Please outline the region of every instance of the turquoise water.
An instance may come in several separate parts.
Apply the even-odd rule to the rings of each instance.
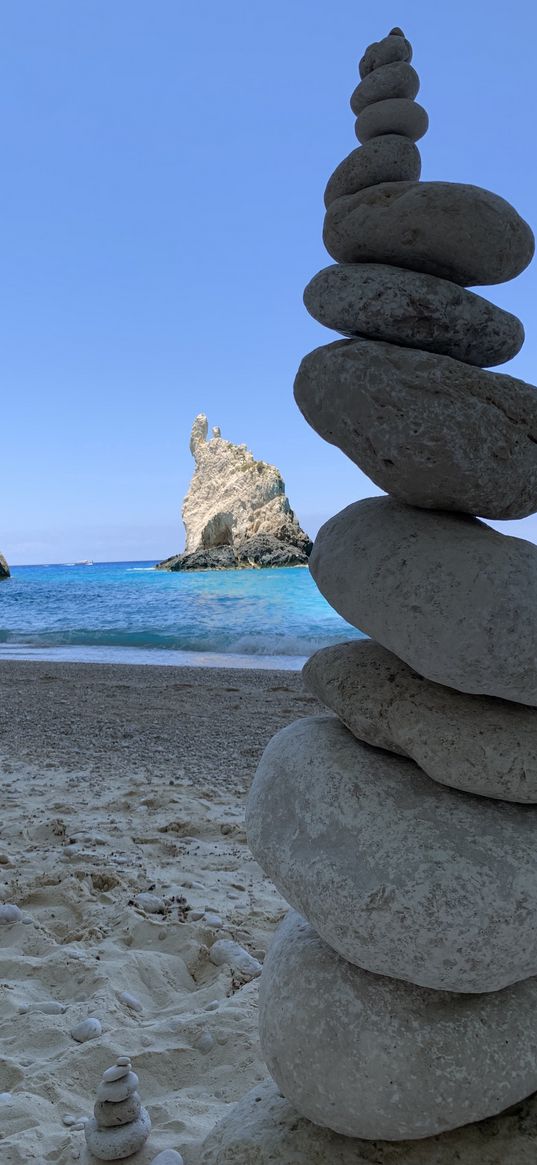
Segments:
[[[0,583],[0,659],[50,659],[113,662],[297,668],[316,649],[360,635],[333,611],[318,592],[306,568],[266,570],[182,573],[172,574],[154,571],[152,562],[129,563],[98,563],[92,566],[62,565],[13,567],[11,579]]]

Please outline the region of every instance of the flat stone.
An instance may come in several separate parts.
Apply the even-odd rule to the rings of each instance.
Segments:
[[[324,195],[324,200],[326,208],[342,196],[352,195],[363,189],[384,183],[418,181],[421,173],[421,157],[417,146],[408,138],[393,133],[368,141],[364,146],[354,149],[338,166],[329,180]]]
[[[206,1139],[195,1165],[327,1165],[456,1165],[525,1165],[535,1165],[537,1154],[537,1097],[532,1097],[505,1114],[431,1138],[412,1142],[367,1141],[341,1136],[301,1118],[271,1079],[254,1088],[229,1110]]]
[[[143,1003],[135,996],[127,991],[122,991],[118,996],[118,1001],[136,1012],[141,1012],[143,1009]]]
[[[248,840],[255,858],[291,906],[307,918],[325,941],[344,958],[372,972],[442,991],[475,993],[497,991],[537,973],[537,880],[535,876],[535,814],[526,807],[469,795],[434,783],[411,761],[357,741],[334,716],[303,718],[277,734],[268,745],[257,769],[247,805]]]
[[[104,1071],[102,1078],[105,1083],[117,1081],[128,1075],[128,1074],[131,1069],[130,1061],[125,1064],[121,1064],[117,1063]]]
[[[425,680],[394,655],[371,640],[366,639],[341,644],[318,651],[308,661],[302,672],[306,688],[331,710],[357,738],[371,745],[411,758],[431,778],[441,784],[482,796],[529,804],[537,802],[537,718],[535,709],[490,697],[465,695],[450,688]]]
[[[389,498],[378,497],[353,504],[328,521],[319,532],[310,561],[311,572],[322,594],[341,616],[400,657],[418,673],[435,682],[473,694],[485,694],[533,706],[537,705],[537,548],[534,544],[496,532],[480,521],[461,515],[436,513],[410,508]]]
[[[267,959],[260,986],[259,1008],[261,1049],[270,1072],[283,1093],[302,1116],[345,1136],[396,1141],[429,1137],[493,1115],[528,1096],[537,1087],[537,1021],[534,1016],[537,999],[536,977],[500,993],[469,997],[426,990],[353,967],[330,949],[303,918],[292,911],[276,931]]]
[[[343,451],[375,484],[405,503],[427,509],[453,510],[500,520],[521,518],[537,511],[537,390],[524,382],[504,374],[484,371],[448,357],[373,341],[339,341],[316,349],[302,360],[295,382],[295,399],[305,418],[320,436]]]
[[[121,1160],[132,1155],[140,1149],[148,1138],[151,1130],[151,1122],[148,1111],[142,1107],[139,1118],[131,1123],[117,1128],[98,1128],[96,1120],[92,1119],[85,1126],[85,1136],[88,1148],[98,1160],[109,1161]]]
[[[90,1017],[74,1026],[70,1033],[72,1038],[77,1042],[82,1043],[92,1039],[98,1038],[102,1033],[102,1026],[100,1021],[96,1018]]]
[[[375,70],[397,61],[404,61],[409,62],[412,58],[412,48],[409,41],[399,34],[390,34],[378,42],[372,43],[366,50],[359,63],[359,74],[362,79]]]
[[[137,907],[147,913],[166,914],[167,910],[166,903],[162,897],[149,892],[141,892],[135,896],[134,902]]]
[[[122,1101],[135,1093],[138,1089],[139,1079],[136,1073],[130,1071],[127,1076],[113,1082],[103,1082],[98,1086],[97,1093],[97,1099],[114,1103]]]
[[[424,108],[412,99],[395,97],[386,99],[367,106],[358,116],[355,125],[355,130],[358,140],[363,143],[379,136],[395,134],[404,136],[415,142],[423,137],[427,131],[429,124],[428,116]]]
[[[222,939],[213,944],[209,950],[209,959],[215,966],[228,965],[245,978],[249,980],[259,976],[262,970],[262,964],[237,942],[233,940]]]
[[[141,1110],[141,1101],[139,1092],[135,1092],[122,1101],[116,1102],[97,1100],[94,1106],[94,1115],[98,1125],[102,1127],[111,1128],[122,1126],[139,1118]]]
[[[401,182],[381,184],[338,199],[331,203],[326,213],[323,237],[327,250],[336,261],[353,263],[370,262],[385,263],[439,276],[463,285],[496,284],[513,278],[526,268],[534,253],[534,239],[531,229],[510,205],[497,195],[476,186],[444,182]]]
[[[453,282],[435,276],[386,265],[365,263],[361,264],[335,264],[321,270],[308,284],[304,293],[304,302],[311,315],[321,323],[346,335],[362,337],[450,356],[466,363],[488,367],[513,359],[524,343],[524,329],[517,317]]]
[[[365,77],[355,89],[350,100],[351,109],[357,117],[365,107],[388,98],[408,98],[412,99],[417,96],[420,86],[419,76],[413,67],[405,61],[396,61],[376,69]]]

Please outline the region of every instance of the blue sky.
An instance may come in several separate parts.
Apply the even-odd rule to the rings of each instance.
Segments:
[[[479,183],[506,197],[537,227],[535,124],[536,10],[534,4],[459,0],[440,6],[427,1],[359,4],[354,0],[237,0],[196,4],[173,0],[19,0],[3,7],[0,50],[1,224],[0,364],[2,404],[0,548],[13,563],[86,558],[147,558],[168,555],[183,545],[179,509],[192,469],[187,443],[193,416],[201,410],[232,440],[248,443],[258,457],[275,462],[283,472],[292,504],[310,532],[342,505],[375,491],[355,467],[308,428],[292,401],[292,380],[303,353],[335,337],[309,319],[301,301],[303,285],[328,260],[321,243],[323,186],[337,163],[357,144],[348,99],[357,81],[357,62],[366,45],[400,24],[412,41],[431,129],[421,144],[424,178]],[[491,299],[522,316],[527,332],[526,346],[509,368],[530,382],[537,376],[537,262],[516,281],[490,290]],[[537,521],[498,527],[537,540]]]

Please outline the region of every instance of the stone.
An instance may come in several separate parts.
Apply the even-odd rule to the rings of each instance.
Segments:
[[[403,97],[395,97],[379,101],[364,108],[357,118],[355,128],[356,136],[360,142],[364,143],[379,136],[394,134],[404,136],[415,142],[422,138],[426,134],[429,124],[428,116],[424,108],[413,100]]]
[[[141,1111],[141,1101],[139,1093],[135,1091],[121,1102],[114,1102],[97,1100],[94,1106],[94,1115],[98,1125],[102,1127],[115,1127],[124,1125],[138,1119]]]
[[[183,1159],[180,1153],[170,1149],[166,1149],[156,1156],[151,1163],[151,1165],[184,1165]]]
[[[141,1012],[143,1009],[143,1003],[135,996],[127,991],[122,991],[118,996],[119,1002],[137,1012]]]
[[[143,892],[136,895],[134,899],[135,905],[146,913],[162,914],[166,914],[167,910],[165,900],[160,896],[147,892]]]
[[[266,536],[269,542],[258,552],[281,553],[282,545],[289,557],[298,557],[301,563],[305,563],[311,549],[311,541],[301,528],[287,498],[283,479],[277,467],[255,459],[245,445],[237,445],[222,438],[218,431],[208,440],[208,420],[203,413],[195,418],[191,436],[190,448],[195,461],[195,471],[183,504],[182,512],[186,535],[185,553],[159,563],[160,569],[174,570],[183,569],[234,568],[238,565],[249,566],[248,547],[259,536]],[[201,562],[187,561],[191,555],[202,555]],[[289,560],[281,563],[271,562],[266,565],[290,565]],[[251,553],[255,553],[255,547],[250,547]]]
[[[497,195],[476,186],[444,182],[408,182],[400,181],[381,184],[335,200],[326,212],[323,238],[328,252],[338,262],[360,263],[365,262],[385,263],[435,275],[463,285],[496,284],[513,278],[526,268],[534,255],[534,239],[531,229],[509,204]]]
[[[481,370],[446,356],[366,340],[337,342],[319,348],[304,357],[295,381],[295,399],[307,421],[319,435],[342,450],[375,483],[401,501],[425,509],[453,510],[500,520],[522,518],[537,510],[537,392],[534,387],[507,375]]]
[[[252,979],[260,975],[262,970],[262,964],[237,942],[232,940],[222,939],[212,945],[209,951],[210,961],[216,966],[228,965],[245,979]]]
[[[22,912],[18,906],[14,904],[2,904],[0,907],[0,925],[7,925],[22,921]]]
[[[325,191],[324,200],[327,208],[340,197],[355,194],[363,189],[384,183],[417,181],[420,177],[421,169],[421,157],[417,146],[408,138],[395,134],[390,134],[368,141],[364,146],[354,149],[338,166],[330,178]]]
[[[204,1055],[208,1054],[214,1047],[214,1039],[212,1035],[209,1031],[205,1031],[198,1036],[194,1043],[194,1048]]]
[[[102,1033],[102,1024],[97,1018],[91,1017],[73,1026],[70,1032],[71,1036],[76,1042],[83,1043],[99,1037]]]
[[[365,77],[356,88],[351,96],[350,103],[353,112],[357,116],[369,105],[391,98],[407,98],[412,99],[417,96],[420,86],[420,82],[418,74],[410,64],[404,61],[396,61],[376,69]]]
[[[10,577],[10,569],[6,560],[4,556],[0,553],[0,579],[6,579]]]
[[[104,1072],[102,1078],[105,1083],[108,1083],[116,1081],[128,1075],[131,1068],[130,1060],[129,1062],[120,1064],[116,1060],[116,1065],[111,1067]]]
[[[115,1103],[125,1100],[137,1091],[139,1083],[139,1078],[135,1072],[129,1071],[128,1075],[113,1082],[108,1082],[102,1081],[97,1090],[97,1100],[100,1100]]]
[[[151,1129],[151,1122],[148,1111],[142,1107],[138,1119],[128,1124],[115,1128],[99,1128],[95,1119],[88,1121],[85,1127],[85,1137],[88,1148],[98,1160],[109,1161],[121,1160],[132,1155],[140,1150],[149,1136]]]
[[[299,719],[274,737],[263,754],[249,795],[246,818],[249,845],[258,863],[292,907],[305,916],[328,944],[344,958],[372,972],[442,991],[474,993],[496,991],[537,973],[537,880],[535,876],[535,817],[526,807],[469,795],[434,783],[411,761],[360,742],[332,715]]]
[[[318,651],[307,662],[302,672],[306,689],[328,707],[357,738],[373,746],[411,758],[427,775],[440,784],[482,796],[529,804],[537,804],[537,716],[535,709],[491,697],[466,695],[422,678],[394,655],[370,639],[344,643]]]
[[[524,343],[524,329],[518,318],[457,284],[436,276],[381,264],[333,264],[317,273],[304,290],[304,302],[311,315],[323,325],[345,334],[446,355],[463,362],[488,367],[513,359]]]
[[[259,999],[261,1048],[269,1070],[283,1093],[303,1117],[345,1136],[394,1141],[429,1137],[493,1115],[524,1099],[537,1088],[537,1020],[533,1019],[537,1000],[537,977],[502,992],[469,997],[428,990],[377,975],[350,965],[327,946],[305,920],[292,911],[276,931],[261,978]]]
[[[356,502],[328,521],[319,532],[310,563],[311,572],[322,594],[342,617],[401,658],[421,676],[464,692],[489,695],[533,706],[537,705],[537,546],[531,543],[496,532],[482,522],[462,515],[426,512],[383,497]]]
[[[341,1136],[308,1121],[300,1116],[271,1079],[257,1085],[229,1110],[204,1141],[195,1165],[330,1165],[456,1165],[525,1165],[535,1165],[537,1150],[537,1095],[502,1115],[431,1138],[410,1142],[367,1141]]]
[[[395,34],[390,34],[381,40],[369,45],[359,63],[359,74],[362,79],[381,67],[397,61],[404,61],[409,62],[412,58],[412,49],[410,43],[399,32]]]

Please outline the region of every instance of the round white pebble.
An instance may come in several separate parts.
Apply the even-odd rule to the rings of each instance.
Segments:
[[[184,1165],[183,1156],[174,1150],[167,1149],[164,1150],[155,1157],[151,1163],[151,1165]]]
[[[0,906],[0,924],[10,924],[21,921],[22,917],[22,913],[19,907],[13,904],[4,904]]]
[[[205,917],[205,921],[207,925],[216,929],[222,928],[224,925],[222,918],[218,915],[210,913],[206,913]]]
[[[12,1102],[13,1098],[11,1092],[0,1092],[0,1103],[8,1103]]]
[[[97,1038],[102,1034],[102,1026],[99,1020],[95,1018],[88,1018],[73,1027],[70,1032],[71,1036],[76,1042],[83,1043],[89,1040]]]
[[[214,1046],[214,1040],[210,1032],[206,1031],[201,1034],[195,1042],[194,1045],[195,1049],[204,1055],[210,1052]]]
[[[134,1011],[141,1012],[143,1009],[143,1005],[139,999],[127,991],[124,991],[119,994],[119,1001]]]
[[[147,913],[166,914],[166,905],[163,898],[148,892],[143,892],[136,895],[134,900],[137,907]]]

